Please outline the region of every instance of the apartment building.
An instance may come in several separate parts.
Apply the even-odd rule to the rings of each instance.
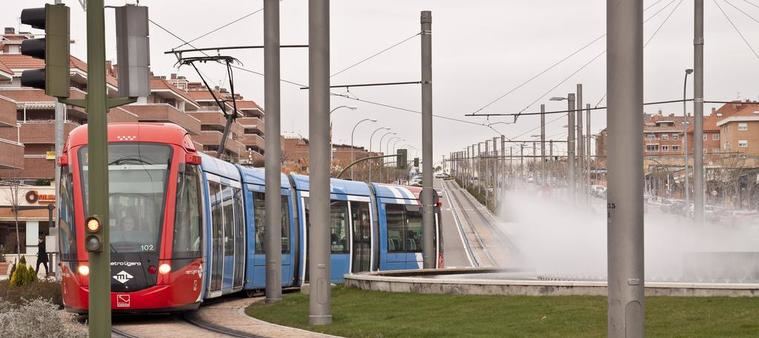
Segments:
[[[719,109],[721,117],[716,123],[721,135],[721,141],[720,146],[723,151],[729,153],[737,153],[751,157],[759,157],[759,103],[740,102],[736,102],[725,105]]]

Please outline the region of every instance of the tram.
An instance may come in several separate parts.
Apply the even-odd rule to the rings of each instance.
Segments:
[[[115,312],[166,312],[196,309],[204,300],[238,292],[254,292],[265,288],[264,221],[265,186],[263,169],[240,166],[205,155],[197,150],[186,131],[177,125],[165,123],[114,123],[108,125],[109,211],[111,270],[111,305]],[[422,267],[422,215],[420,205],[420,188],[332,179],[330,219],[331,282],[341,283],[345,273],[386,270],[418,269]],[[85,234],[84,223],[87,216],[88,166],[87,125],[73,129],[58,161],[61,167],[59,225],[63,304],[68,311],[86,313],[88,308],[88,255],[83,242]],[[298,287],[308,282],[309,176],[283,174],[280,187],[282,211],[282,287]],[[435,209],[435,237],[436,267],[444,267],[438,203]]]

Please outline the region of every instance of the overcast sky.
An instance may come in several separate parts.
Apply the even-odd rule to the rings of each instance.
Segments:
[[[605,0],[460,1],[438,0],[403,0],[387,1],[332,0],[331,5],[331,65],[333,73],[419,32],[420,10],[432,10],[434,114],[480,123],[488,123],[484,118],[464,117],[592,41],[605,33]],[[645,101],[681,99],[684,69],[692,67],[693,1],[671,0],[647,0],[645,35],[648,40],[671,13],[670,17],[645,49]],[[759,99],[759,58],[745,44],[713,1],[705,1],[705,96],[706,100]],[[580,68],[605,49],[605,39],[601,39],[555,68],[485,109],[483,113],[534,111],[544,102],[549,110],[566,109],[566,102],[548,102],[550,96],[563,96],[574,91],[577,83],[584,83],[585,102],[595,105],[605,94],[605,54],[577,73]],[[139,4],[149,6],[151,19],[186,41],[261,8],[262,1],[141,0]],[[335,143],[350,143],[351,129],[362,118],[376,118],[378,123],[358,126],[354,143],[368,147],[370,131],[379,126],[389,127],[409,143],[421,149],[421,115],[333,96],[331,106],[348,105],[359,107],[356,111],[341,109],[333,114]],[[420,40],[418,36],[383,54],[332,78],[333,84],[397,81],[416,81],[420,79]],[[499,134],[485,127],[441,119],[434,119],[434,159]],[[197,47],[263,44],[263,14],[258,13],[193,43]],[[282,131],[308,135],[308,94],[296,85],[282,83]],[[282,0],[281,5],[281,44],[307,44],[307,0]],[[414,110],[421,110],[420,89],[416,86],[350,89],[350,96]],[[759,21],[748,17],[759,18],[759,0],[717,0],[755,50],[759,49]],[[162,53],[182,43],[156,26],[151,24],[151,63],[154,74],[165,75],[175,72],[197,80],[191,68],[174,69],[175,57]],[[307,50],[282,50],[282,79],[304,84],[308,83]],[[65,0],[72,9],[72,53],[86,60],[85,15],[77,0]],[[236,88],[246,97],[263,105],[263,76],[236,71]],[[4,1],[0,19],[4,26],[18,27],[21,8],[39,6],[43,1]],[[539,121],[538,117],[522,117],[515,126],[501,124],[493,126],[508,137],[529,138]],[[233,51],[228,53],[239,58],[245,68],[259,72],[263,70],[263,51]],[[224,67],[204,64],[200,69],[212,83],[227,87]],[[115,60],[115,37],[112,11],[107,10],[107,56]],[[565,139],[565,118],[548,125],[547,135],[556,139]],[[683,113],[681,104],[646,107],[647,112]],[[593,133],[605,127],[605,110],[593,114]],[[106,0],[106,5],[124,5],[125,0]],[[512,118],[491,118],[489,122],[508,121]],[[688,85],[688,97],[692,96],[691,78]],[[546,118],[550,122],[560,115]]]

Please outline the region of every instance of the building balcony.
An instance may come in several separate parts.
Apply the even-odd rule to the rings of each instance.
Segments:
[[[205,146],[217,146],[220,144],[223,134],[223,133],[219,131],[212,130],[210,131],[201,131],[200,134],[192,136],[192,140]],[[225,143],[225,150],[226,150],[238,156],[245,151],[245,146],[240,142],[229,137]]]
[[[256,133],[264,134],[265,130],[265,125],[263,120],[259,118],[255,117],[242,117],[237,119],[237,121],[246,132],[248,135],[251,132],[247,132],[251,129],[258,132]]]
[[[188,114],[194,117],[199,120],[202,126],[201,129],[204,130],[210,130],[223,132],[227,121],[225,116],[219,111],[203,111],[201,112],[188,112]],[[230,132],[234,135],[239,135],[243,133],[243,130],[239,123],[235,122],[231,126]]]
[[[24,146],[16,142],[0,138],[0,169],[24,169]],[[1,172],[0,172],[0,176],[9,177]]]
[[[138,104],[125,106],[122,108],[137,115],[140,122],[165,122],[177,124],[187,130],[192,135],[199,135],[201,132],[201,121],[190,114],[183,112],[168,104]]]
[[[55,120],[27,120],[29,121],[19,123],[19,129],[20,142],[24,144],[55,144]],[[79,126],[79,124],[71,121],[64,121],[64,139],[75,128]],[[7,139],[16,140],[17,135],[5,135],[5,133],[1,136]]]
[[[264,138],[258,135],[254,134],[243,134],[242,136],[238,137],[238,141],[247,147],[256,147],[260,149],[264,149],[265,147],[265,142]]]

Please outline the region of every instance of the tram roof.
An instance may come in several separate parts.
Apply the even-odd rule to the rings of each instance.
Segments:
[[[362,196],[369,196],[370,194],[369,188],[366,183],[362,182],[337,179],[330,179],[330,194],[340,194]],[[292,176],[294,180],[296,189],[302,191],[307,191],[310,189],[309,176],[293,174]]]
[[[138,123],[108,123],[108,143],[123,142],[146,142],[173,144],[193,149],[195,148],[192,144],[187,145],[186,139],[187,131],[178,125],[171,123],[149,123],[142,122]],[[83,125],[71,130],[68,142],[70,146],[86,145],[88,141],[88,125]]]
[[[240,173],[235,165],[225,161],[216,158],[200,152],[202,159],[201,165],[204,171],[220,176],[237,181],[241,180],[240,179]]]
[[[242,174],[242,178],[244,183],[248,184],[265,185],[265,172],[264,168],[239,167]],[[290,187],[288,178],[286,174],[281,174],[280,183],[282,189],[289,189]]]
[[[419,194],[421,189],[413,187],[377,183],[373,183],[377,197],[384,198],[390,198],[415,199],[419,199]]]

